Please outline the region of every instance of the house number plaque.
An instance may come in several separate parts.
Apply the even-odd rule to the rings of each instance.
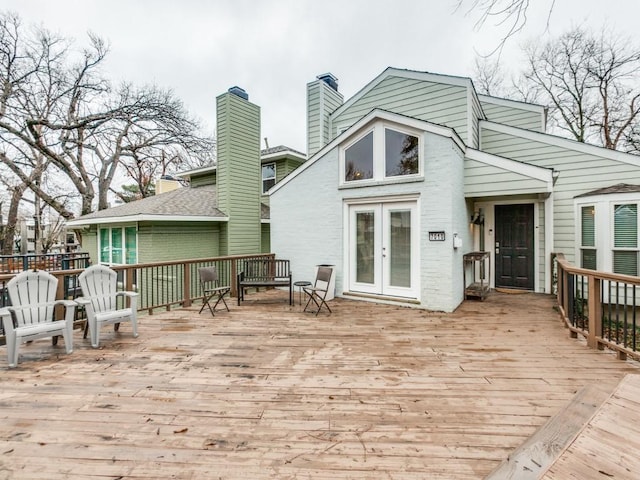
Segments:
[[[430,230],[429,235],[429,241],[445,241],[445,232],[443,231],[435,231],[431,232]]]

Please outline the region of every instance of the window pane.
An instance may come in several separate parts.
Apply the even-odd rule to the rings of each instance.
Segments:
[[[595,246],[595,224],[594,219],[595,215],[594,206],[588,206],[586,207],[582,207],[581,211],[582,227],[582,246]]]
[[[385,129],[385,160],[386,176],[410,175],[418,173],[418,137],[410,135],[389,129]]]
[[[356,281],[360,283],[365,283],[374,284],[374,250],[375,242],[374,217],[374,212],[358,212],[356,215],[356,239],[357,243],[356,258]]]
[[[635,251],[613,251],[613,272],[620,274],[634,275],[634,276],[638,275],[638,253]]]
[[[109,229],[100,229],[100,242],[99,246],[100,250],[100,263],[110,263],[110,246]]]
[[[126,264],[137,264],[137,242],[136,227],[125,227],[125,236],[126,258]]]
[[[398,287],[411,287],[411,211],[390,211],[390,285]]]
[[[637,204],[625,204],[623,205],[616,205],[614,215],[614,247],[637,248]]]
[[[345,181],[353,181],[373,178],[373,132],[371,132],[350,147],[345,152]]]
[[[111,246],[112,248],[111,263],[118,264],[123,264],[123,247],[122,232],[122,228],[111,228]]]
[[[275,184],[276,176],[276,168],[274,163],[266,164],[262,166],[263,193],[265,193]]]
[[[596,249],[583,249],[582,252],[582,260],[581,264],[582,268],[593,269],[591,270],[596,270],[597,263],[596,258]]]

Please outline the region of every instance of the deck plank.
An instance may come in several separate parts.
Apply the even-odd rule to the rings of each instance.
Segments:
[[[617,360],[612,353],[587,349],[583,340],[571,339],[559,319],[550,296],[491,294],[484,302],[468,301],[451,314],[341,299],[332,300],[333,315],[309,315],[283,301],[282,292],[272,291],[253,295],[241,306],[215,315],[198,314],[199,306],[139,318],[139,338],[133,338],[126,323],[117,334],[105,329],[97,351],[76,332],[74,354],[64,355],[64,347],[38,341],[24,347],[18,369],[4,369],[0,378],[0,478],[50,479],[67,478],[186,479],[219,478],[230,479],[348,479],[359,478],[430,479],[482,479],[588,384],[612,389],[626,373],[640,373],[637,362]],[[629,424],[625,437],[637,431]],[[638,405],[624,404],[623,408],[635,409]]]

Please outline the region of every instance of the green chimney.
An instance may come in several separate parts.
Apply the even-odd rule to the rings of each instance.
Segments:
[[[217,180],[218,208],[227,215],[229,219],[226,228],[222,227],[220,251],[221,255],[252,254],[261,252],[261,208],[260,204],[261,188],[260,143],[260,107],[249,102],[247,93],[237,86],[216,98],[217,116]]]

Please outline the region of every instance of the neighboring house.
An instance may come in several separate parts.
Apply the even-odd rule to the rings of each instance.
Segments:
[[[545,107],[477,94],[470,78],[388,68],[346,102],[338,91],[336,78],[326,73],[307,85],[308,161],[271,190],[271,247],[279,256],[290,259],[297,279],[313,279],[315,264],[335,265],[337,295],[414,304],[433,310],[452,311],[462,302],[464,294],[463,254],[473,251],[490,251],[490,286],[543,292],[552,292],[551,252],[560,252],[581,267],[638,275],[638,205],[640,201],[640,157],[545,134],[546,111]],[[489,269],[479,269],[480,274],[488,275]]]
[[[83,250],[89,253],[93,263],[116,264],[134,264],[238,254],[252,254],[270,251],[269,209],[266,191],[307,159],[303,154],[282,146],[260,151],[260,108],[248,101],[248,95],[240,88],[234,87],[217,98],[217,165],[184,172],[178,176],[190,182],[190,187],[173,189],[160,194],[82,216],[69,222],[68,226],[81,232]],[[175,182],[158,190],[168,190],[176,186]]]

